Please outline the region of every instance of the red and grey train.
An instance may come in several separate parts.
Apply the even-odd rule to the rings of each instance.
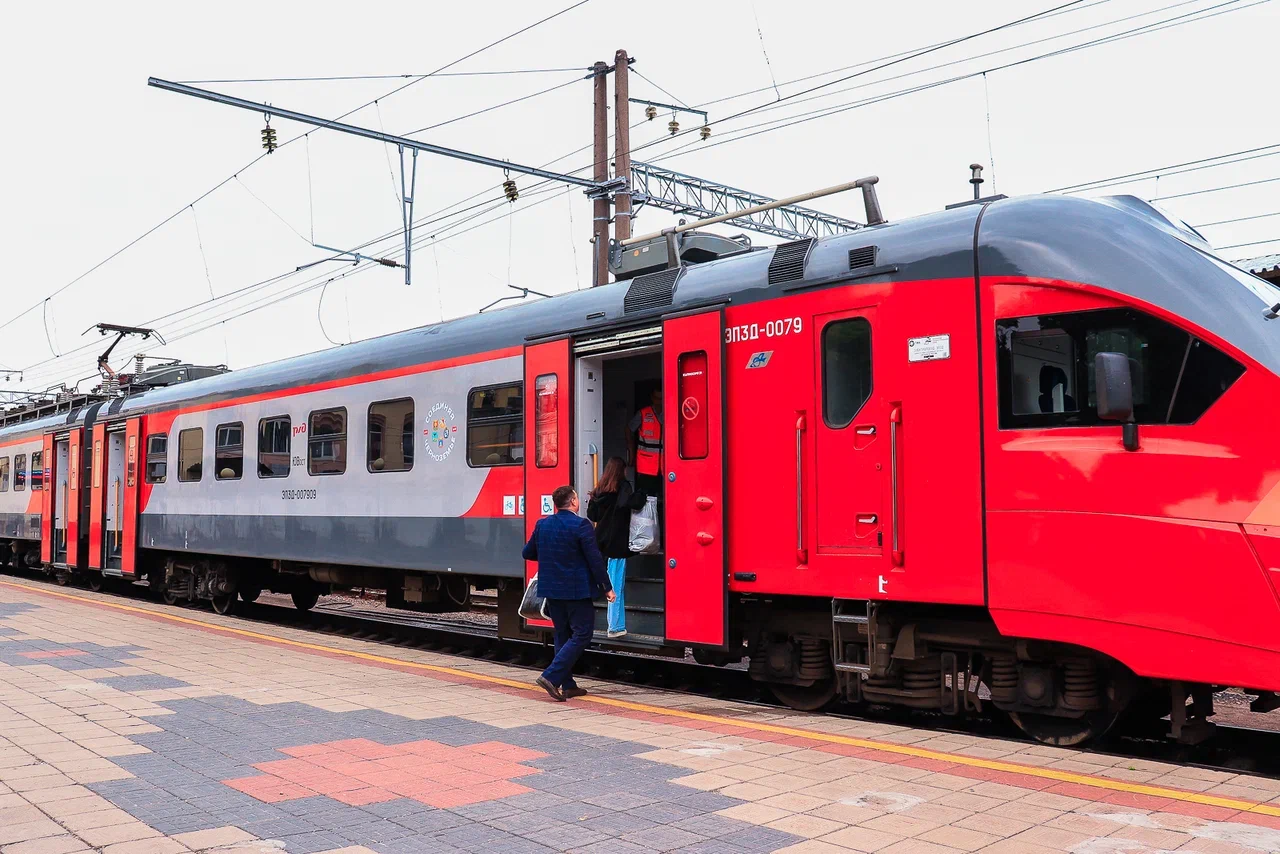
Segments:
[[[1250,689],[1267,710],[1280,690],[1280,446],[1270,432],[1280,397],[1280,290],[1220,260],[1197,234],[1134,197],[991,199],[821,240],[787,243],[250,368],[115,397],[0,429],[0,532],[11,560],[59,574],[132,578],[175,600],[211,599],[219,611],[268,589],[290,593],[304,609],[329,585],[385,587],[391,606],[439,611],[466,607],[470,586],[498,587],[502,634],[539,633],[515,613],[528,567],[519,548],[559,484],[574,483],[585,494],[606,457],[625,453],[625,424],[658,386],[665,400],[663,554],[632,558],[626,595],[631,646],[692,650],[704,664],[750,658],[750,673],[795,707],[816,708],[833,698],[963,713],[991,703],[1037,739],[1072,744],[1104,730],[1124,711],[1171,717],[1176,735],[1195,736],[1220,685]]]

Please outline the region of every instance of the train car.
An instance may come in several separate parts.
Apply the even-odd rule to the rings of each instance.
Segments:
[[[627,453],[626,423],[657,388],[664,403],[662,553],[630,559],[626,597],[629,648],[693,652],[704,664],[750,659],[750,674],[795,708],[818,709],[834,698],[963,714],[993,704],[1037,740],[1071,745],[1106,731],[1123,712],[1170,717],[1175,737],[1202,737],[1217,685],[1251,689],[1258,710],[1276,708],[1280,667],[1280,450],[1263,427],[1280,390],[1280,290],[1221,261],[1197,233],[1133,197],[990,199],[826,239],[786,243],[269,364],[115,398],[52,423],[0,429],[0,458],[42,447],[44,491],[70,520],[41,518],[44,565],[144,580],[171,601],[209,599],[220,612],[267,589],[287,592],[305,609],[330,585],[383,587],[393,608],[464,609],[471,585],[498,587],[501,634],[529,636],[546,627],[521,622],[515,610],[530,567],[518,552],[557,486],[571,482],[585,496],[606,459]]]

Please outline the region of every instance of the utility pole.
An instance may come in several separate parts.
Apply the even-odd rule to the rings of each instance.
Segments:
[[[594,77],[594,169],[593,176],[596,183],[603,183],[609,179],[607,103],[607,77],[609,69],[605,62],[599,61],[593,65]],[[608,284],[608,270],[610,203],[606,194],[596,195],[593,206],[593,287]]]
[[[619,241],[628,239],[632,233],[631,163],[629,137],[629,58],[626,49],[619,49],[615,55],[615,78],[614,83],[615,105],[615,176],[620,180],[621,186],[614,196],[615,239]]]

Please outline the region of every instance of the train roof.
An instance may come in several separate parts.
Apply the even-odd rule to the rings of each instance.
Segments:
[[[1041,278],[1093,284],[1161,306],[1223,338],[1280,375],[1280,326],[1262,318],[1267,292],[1230,282],[1233,275],[1248,277],[1280,295],[1280,290],[1212,256],[1204,239],[1181,223],[1133,196],[1086,199],[1064,196],[1026,196],[970,204],[814,241],[797,277],[781,281],[769,271],[778,249],[774,247],[681,268],[670,301],[654,308],[636,310],[627,293],[658,274],[520,304],[132,395],[109,402],[98,417],[111,417],[200,404],[370,374],[520,346],[530,339],[590,329],[653,322],[660,314],[718,303],[742,304],[780,296],[795,289],[849,281],[852,256],[875,246],[872,269],[858,270],[857,283],[973,277],[975,245],[982,274]],[[0,429],[0,439],[83,420],[86,409]]]

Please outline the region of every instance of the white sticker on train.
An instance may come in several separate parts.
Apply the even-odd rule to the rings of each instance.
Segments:
[[[949,334],[938,335],[910,338],[908,342],[908,354],[909,362],[915,362],[950,359],[950,339]]]

